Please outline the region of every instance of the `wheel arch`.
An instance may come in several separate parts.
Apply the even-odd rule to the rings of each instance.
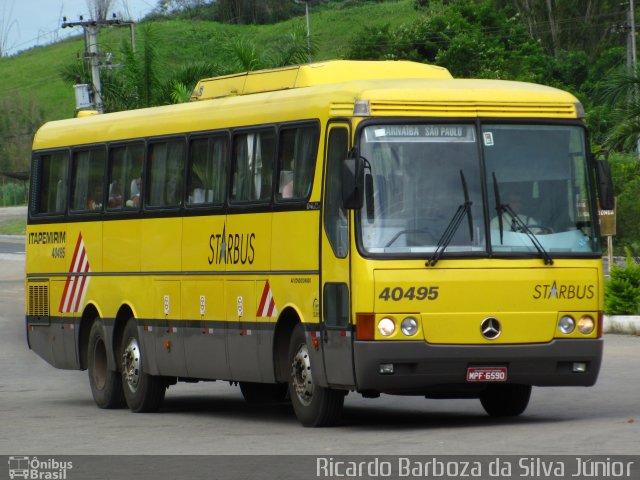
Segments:
[[[88,366],[88,347],[90,331],[94,321],[98,318],[102,318],[101,312],[94,303],[88,303],[85,307],[79,324],[78,341],[78,357],[79,365],[81,370],[86,370]]]
[[[288,358],[288,352],[291,335],[296,325],[301,322],[301,317],[298,311],[290,305],[284,308],[279,317],[276,325],[274,334],[273,353],[274,369],[275,377],[277,382],[287,382],[289,377]]]

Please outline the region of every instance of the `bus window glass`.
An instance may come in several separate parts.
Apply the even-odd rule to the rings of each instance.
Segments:
[[[172,140],[174,141],[160,142],[151,144],[149,148],[148,171],[148,195],[147,193],[148,206],[153,207],[157,207],[174,208],[180,206],[182,200],[183,180],[183,174],[185,158],[185,148],[183,140]]]
[[[469,196],[472,225],[469,229],[469,218],[463,218],[444,252],[485,252],[485,244],[483,207],[478,152],[474,125],[434,124],[393,125],[371,125],[363,130],[360,142],[360,153],[366,160],[366,173],[371,176],[372,191],[365,194],[365,204],[360,215],[361,238],[364,249],[371,254],[414,254],[423,256],[427,252],[433,252],[449,227],[460,206],[465,203],[465,195]]]
[[[535,248],[521,224],[526,225],[548,252],[595,252],[599,250],[598,240],[594,233],[588,186],[586,147],[583,128],[576,126],[550,125],[484,125],[483,130],[483,145],[488,182],[491,237],[492,248],[496,252],[535,252]],[[508,205],[512,213],[500,208],[502,223],[496,207],[496,198],[500,199],[500,205]]]
[[[278,179],[279,183],[277,196],[278,200],[299,200],[308,198],[311,190],[319,133],[318,126],[307,126],[309,127],[288,128],[280,131],[279,152]]]
[[[141,184],[144,155],[144,144],[140,143],[134,143],[126,145],[110,148],[109,179],[108,201],[107,208],[114,211],[139,209],[140,203]]]
[[[105,202],[104,187],[104,179],[105,163],[106,157],[104,147],[74,152],[72,159],[73,173],[71,199],[71,211],[90,211],[94,212],[101,211]]]
[[[244,202],[269,201],[271,197],[273,174],[273,168],[275,152],[275,133],[271,130],[263,130],[254,132],[234,135],[233,158],[232,156],[233,178],[232,189],[230,197],[233,202]]]
[[[64,213],[66,209],[68,176],[68,156],[67,152],[58,152],[50,154],[43,155],[37,159],[36,167],[37,173],[35,177],[36,186],[33,188],[34,202],[33,212],[44,214],[59,214]]]
[[[227,137],[218,137],[216,138],[208,138],[196,139],[190,142],[190,164],[188,184],[188,195],[187,199],[188,205],[200,205],[204,204],[215,205],[221,205],[225,200],[227,144]]]
[[[348,230],[347,213],[342,204],[342,172],[342,163],[348,156],[348,130],[344,128],[333,128],[330,132],[328,144],[326,175],[324,218],[325,231],[334,253],[339,258],[346,258],[348,250]]]

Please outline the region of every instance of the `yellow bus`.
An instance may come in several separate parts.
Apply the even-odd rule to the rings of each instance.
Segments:
[[[57,369],[87,369],[93,398],[100,408],[128,407],[135,412],[158,410],[168,387],[179,381],[222,380],[238,384],[247,402],[291,401],[297,417],[305,427],[338,423],[346,393],[419,395],[429,398],[478,398],[490,416],[516,416],[526,409],[532,386],[591,386],[597,380],[602,354],[603,275],[597,209],[612,202],[606,162],[591,156],[582,105],[569,93],[539,85],[505,81],[454,79],[444,68],[403,61],[367,62],[333,61],[201,80],[189,103],[50,122],[34,138],[26,258],[26,324],[29,347]]]

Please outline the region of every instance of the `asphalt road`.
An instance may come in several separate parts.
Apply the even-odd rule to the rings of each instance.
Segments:
[[[238,388],[222,382],[176,385],[169,389],[163,409],[157,414],[134,414],[126,410],[101,410],[93,405],[86,372],[55,370],[27,348],[25,339],[23,286],[24,256],[17,254],[1,254],[0,264],[0,455],[151,454],[201,455],[212,454],[295,454],[326,455],[355,454],[383,455],[506,454],[533,455],[556,454],[640,454],[640,336],[606,335],[605,357],[599,381],[593,388],[535,388],[528,410],[520,418],[503,421],[487,418],[477,400],[429,400],[419,397],[382,397],[378,399],[364,399],[355,393],[347,396],[343,425],[325,429],[306,429],[298,425],[289,405],[259,406],[245,404]]]

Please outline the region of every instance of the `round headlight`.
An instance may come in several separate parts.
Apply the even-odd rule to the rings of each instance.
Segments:
[[[378,324],[378,330],[382,336],[389,336],[393,334],[396,328],[395,324],[392,319],[385,317],[380,320]]]
[[[401,330],[405,336],[411,336],[415,335],[418,329],[418,323],[416,319],[412,317],[407,317],[402,320],[401,326]]]
[[[558,321],[558,326],[561,332],[565,334],[569,334],[572,333],[575,328],[575,323],[574,319],[570,316],[564,316]]]
[[[587,315],[583,315],[579,320],[577,325],[580,332],[585,335],[592,333],[595,327],[595,323],[592,317]]]

